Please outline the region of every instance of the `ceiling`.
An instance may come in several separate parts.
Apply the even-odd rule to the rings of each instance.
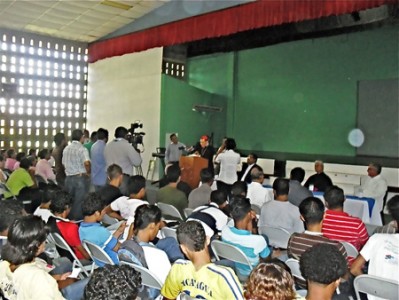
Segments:
[[[126,25],[131,23],[168,2],[170,0],[129,0],[125,1],[101,0],[72,1],[62,0],[32,0],[28,1],[14,0],[0,0],[0,28],[5,28],[42,34],[70,40],[86,42],[92,42]]]

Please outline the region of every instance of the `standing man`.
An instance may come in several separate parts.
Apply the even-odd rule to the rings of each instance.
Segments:
[[[166,164],[178,164],[179,162],[180,156],[182,155],[183,151],[186,147],[186,146],[178,141],[178,136],[174,133],[170,135],[170,139],[171,143],[168,146],[165,153],[165,160]]]
[[[91,172],[91,165],[88,150],[83,146],[84,136],[82,130],[77,129],[72,132],[72,143],[66,147],[63,152],[62,163],[65,168],[66,177],[65,182],[65,190],[72,196],[72,204],[69,219],[78,220],[83,219],[82,206],[83,201],[89,191],[90,184],[89,180]]]
[[[261,168],[256,164],[257,162],[258,156],[254,153],[250,153],[247,158],[247,162],[245,163],[243,163],[241,172],[239,172],[238,177],[240,181],[244,181],[248,183],[248,184],[251,183],[251,172],[254,167]]]
[[[387,184],[384,178],[380,175],[382,168],[380,164],[372,162],[369,165],[367,170],[368,176],[361,185],[362,192],[364,197],[370,197],[375,199],[375,204],[372,213],[381,213],[383,209],[384,200],[383,200],[387,190]]]
[[[327,188],[333,185],[332,181],[329,176],[324,173],[324,165],[323,161],[319,160],[316,160],[315,163],[314,168],[316,172],[317,173],[311,176],[310,176],[304,185],[307,189],[309,186],[313,185],[313,191],[318,191],[325,192],[326,188]]]
[[[97,132],[97,140],[91,148],[91,154],[92,174],[91,179],[96,191],[98,191],[101,187],[105,186],[107,180],[106,167],[106,163],[104,155],[104,152],[106,144],[107,143],[109,134],[107,130],[100,127]]]
[[[62,162],[63,151],[67,145],[67,141],[65,136],[64,133],[60,132],[54,136],[54,141],[56,145],[52,152],[52,155],[54,159],[55,165],[56,181],[59,187],[64,187],[66,175],[64,166]]]
[[[194,151],[199,155],[204,158],[208,160],[208,169],[214,174],[213,156],[215,155],[215,149],[210,145],[209,144],[209,137],[206,135],[202,135],[199,142],[194,148]]]
[[[107,167],[113,164],[119,165],[122,169],[123,173],[132,176],[133,174],[133,167],[137,167],[141,165],[142,159],[140,155],[132,145],[128,142],[126,138],[128,134],[128,130],[124,127],[118,127],[115,131],[115,139],[106,145],[104,152]]]

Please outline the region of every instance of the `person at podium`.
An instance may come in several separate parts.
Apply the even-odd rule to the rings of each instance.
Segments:
[[[210,145],[209,144],[209,136],[206,135],[202,135],[199,142],[193,148],[194,153],[195,153],[208,160],[208,170],[209,170],[214,174],[213,156],[215,155],[215,149]]]

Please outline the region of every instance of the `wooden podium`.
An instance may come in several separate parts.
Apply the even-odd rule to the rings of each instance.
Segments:
[[[193,189],[197,188],[199,184],[200,180],[200,173],[202,169],[207,168],[208,168],[208,160],[204,158],[197,156],[199,157],[193,156],[181,156],[180,161],[179,159],[179,164],[181,171],[181,180],[185,182]]]

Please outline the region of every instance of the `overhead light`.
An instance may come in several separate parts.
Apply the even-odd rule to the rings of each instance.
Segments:
[[[108,0],[103,0],[100,4],[116,8],[124,10],[128,10],[132,8],[133,6],[124,3]]]

